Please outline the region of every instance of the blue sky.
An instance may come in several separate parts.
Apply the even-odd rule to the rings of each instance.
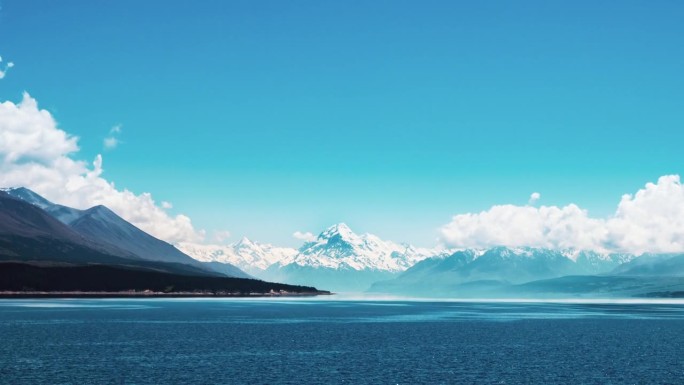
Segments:
[[[3,0],[0,12],[0,56],[15,63],[0,84],[0,100],[19,101],[26,90],[54,115],[63,130],[80,137],[78,159],[90,160],[102,152],[106,179],[137,193],[151,192],[158,201],[171,201],[175,212],[187,214],[200,229],[231,231],[234,240],[243,234],[260,241],[296,246],[293,231],[317,231],[342,220],[359,232],[368,231],[390,239],[432,246],[438,229],[457,213],[477,212],[502,203],[525,204],[532,192],[541,192],[541,204],[562,205],[573,202],[599,217],[612,214],[622,194],[630,193],[665,174],[683,173],[684,112],[684,3],[674,1],[602,3],[588,1],[464,2],[412,2],[232,1],[176,2]],[[116,149],[104,149],[102,142],[114,125],[122,125]]]

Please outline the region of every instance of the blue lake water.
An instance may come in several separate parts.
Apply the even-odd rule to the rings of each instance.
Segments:
[[[482,302],[339,301],[327,299],[281,300],[206,299],[194,300],[140,299],[112,300],[0,300],[0,384],[10,384],[341,384],[481,383],[486,384],[684,384],[684,303],[670,302],[638,303],[546,303]]]

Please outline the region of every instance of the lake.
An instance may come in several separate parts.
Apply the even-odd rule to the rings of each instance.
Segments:
[[[338,300],[326,297],[303,299],[122,299],[0,300],[0,383],[5,384],[360,384],[472,383],[488,384],[684,384],[684,302],[672,301],[631,302],[481,302],[386,300]]]

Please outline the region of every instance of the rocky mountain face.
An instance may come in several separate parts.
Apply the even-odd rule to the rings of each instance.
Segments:
[[[236,268],[230,266],[215,268],[201,263],[182,252],[170,244],[154,237],[141,230],[125,220],[106,207],[101,205],[84,210],[80,210],[53,203],[27,188],[13,188],[2,191],[6,196],[17,202],[32,206],[42,213],[41,215],[51,217],[51,223],[53,227],[57,226],[59,231],[69,231],[71,237],[77,236],[81,242],[89,245],[93,248],[109,255],[138,260],[170,263],[190,266],[194,269],[208,271],[219,271],[223,274],[230,271],[232,276],[247,277],[248,275]]]

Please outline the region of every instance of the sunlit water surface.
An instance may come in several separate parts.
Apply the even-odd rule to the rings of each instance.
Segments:
[[[333,300],[325,299],[276,300],[272,299],[245,299],[0,300],[0,384],[97,384],[102,383],[161,384],[360,384],[472,383],[495,384],[684,384],[684,303],[673,301],[607,303],[603,302],[470,302],[387,300]]]

